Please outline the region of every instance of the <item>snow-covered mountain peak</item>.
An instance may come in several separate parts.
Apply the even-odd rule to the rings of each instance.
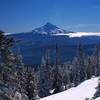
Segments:
[[[57,26],[52,24],[53,23],[48,22],[42,27],[49,29],[50,30],[51,28],[51,30],[55,29],[59,29]]]
[[[37,28],[35,28],[32,32],[36,34],[44,34],[48,35],[49,33],[49,35],[56,34],[67,34],[71,32],[69,31],[67,31],[60,28],[55,25],[54,25],[49,22],[47,22],[44,26]]]

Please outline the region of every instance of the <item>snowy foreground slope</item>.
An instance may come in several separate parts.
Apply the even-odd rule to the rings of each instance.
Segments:
[[[99,98],[95,99],[96,100],[100,100],[100,96]]]
[[[92,78],[90,79],[85,81],[78,86],[65,91],[54,95],[43,98],[40,100],[85,100],[85,98],[92,98],[96,91],[96,89],[95,89],[98,85],[98,78]],[[98,100],[100,100],[100,98],[95,99]]]

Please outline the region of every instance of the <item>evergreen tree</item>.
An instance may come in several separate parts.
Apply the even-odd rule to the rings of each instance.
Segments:
[[[1,58],[3,64],[7,65],[8,67],[9,63],[9,57],[8,57],[11,51],[10,52],[10,48],[14,42],[13,38],[8,38],[8,37],[3,34],[5,33],[0,33],[1,34],[0,39],[0,48],[1,56],[2,60]]]
[[[7,100],[4,98],[9,98],[9,100],[10,100],[10,97],[13,97],[17,91],[22,95],[26,94],[28,96],[29,100],[36,100],[37,94],[37,89],[36,76],[33,71],[28,71],[26,70],[22,61],[22,57],[20,53],[19,52],[15,54],[11,51],[11,48],[15,42],[12,38],[9,37],[4,35],[4,32],[0,31],[0,66],[1,70],[0,71],[1,71],[0,76],[0,86],[3,86],[2,89],[0,88],[0,92],[1,90],[2,91],[4,92],[1,92],[0,93],[0,97],[2,95],[2,97],[4,100]],[[1,93],[2,93],[4,94],[2,94]]]
[[[96,69],[95,67],[96,71],[95,69],[95,75],[98,76],[100,75],[100,71],[99,62],[99,44],[96,44],[94,55],[95,61],[95,65]]]
[[[65,88],[66,91],[69,87],[71,82],[70,81],[70,71],[67,63],[66,62],[63,66],[63,72],[62,73],[63,77],[63,81]]]
[[[8,75],[7,75],[10,71],[11,73],[11,68],[13,67],[11,63],[14,57],[11,55],[10,47],[12,46],[13,42],[14,42],[12,38],[7,38],[9,37],[5,36],[3,31],[0,31],[0,59],[1,57],[0,61],[1,59],[0,63],[1,71],[1,75],[4,81],[8,81]]]
[[[49,55],[47,50],[46,54],[42,59],[42,66],[40,68],[40,76],[39,89],[39,96],[41,97],[45,97],[50,95],[51,83],[50,74],[52,73],[50,72],[51,70],[49,62],[50,62],[49,59]]]
[[[95,93],[93,98],[96,99],[98,97],[100,97],[100,78],[99,78],[98,82],[99,80],[98,85],[99,86],[95,89],[97,89],[96,93]]]
[[[60,54],[59,49],[57,43],[56,46],[56,57],[55,64],[56,62],[55,66],[54,77],[54,82],[53,86],[55,90],[54,89],[54,93],[57,93],[62,91],[62,77],[60,73],[59,68],[61,66],[60,61],[60,56],[59,58]]]
[[[79,69],[80,82],[84,81],[87,77],[86,74],[86,67],[84,63],[85,55],[84,56],[84,51],[82,45],[79,45],[78,48],[78,54],[77,55],[78,59],[78,63],[79,67],[78,65]]]
[[[3,97],[8,96],[10,98],[11,95],[12,97],[14,90],[13,92],[14,88],[12,91],[13,85],[10,83],[14,83],[14,78],[15,80],[14,73],[12,70],[13,66],[14,68],[14,63],[13,62],[15,58],[11,50],[11,48],[14,42],[13,38],[11,38],[7,36],[4,35],[4,32],[0,31],[0,59],[1,57],[0,61],[1,59],[0,64],[1,71],[0,76],[1,76],[0,81],[0,85],[1,85],[5,86],[3,88],[5,92],[5,96],[4,94]],[[5,90],[6,87],[6,92]]]
[[[29,99],[30,100],[36,100],[37,98],[37,88],[36,77],[34,73],[32,72],[28,72],[27,74],[26,85],[26,89],[27,95]]]
[[[94,52],[93,53],[90,57],[90,61],[87,62],[91,64],[87,64],[91,67],[92,75],[93,77],[93,75],[96,76],[97,69],[96,65],[96,61],[95,57]],[[88,69],[89,69],[89,68],[88,67]]]
[[[76,87],[80,82],[80,70],[78,61],[77,57],[75,57],[72,64],[73,66],[73,73],[72,71],[73,75],[73,82],[75,85]]]
[[[16,81],[16,88],[17,86],[16,92],[17,90],[20,94],[21,92],[21,95],[25,95],[28,96],[29,100],[36,100],[37,98],[38,93],[37,86],[37,77],[36,73],[35,73],[33,68],[27,68],[29,69],[24,68],[24,70],[22,69],[23,70],[19,69],[17,70]]]
[[[92,77],[93,73],[93,67],[91,57],[87,57],[86,62],[86,69],[87,79],[90,79]]]

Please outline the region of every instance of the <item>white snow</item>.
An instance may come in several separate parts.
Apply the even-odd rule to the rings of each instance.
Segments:
[[[100,36],[100,32],[78,32],[74,33],[69,33],[68,36],[71,37],[76,37],[89,36]]]
[[[57,34],[49,34],[49,35],[54,36],[60,36],[64,35],[65,36],[69,36],[71,38],[77,37],[88,36],[100,36],[100,32],[82,32],[68,33],[69,34],[65,33],[67,34],[63,33],[63,30],[61,34],[58,29],[56,32],[55,30],[51,32],[55,33]],[[48,35],[48,34],[49,33],[45,32],[40,33],[43,34]],[[5,33],[5,35],[9,35],[14,33]],[[14,34],[16,34],[15,32]]]
[[[5,33],[3,34],[8,35],[12,34],[14,33]]]
[[[74,87],[72,88],[63,92],[50,96],[40,99],[42,100],[85,100],[85,98],[92,98],[96,91],[95,87],[96,88],[98,84],[98,78],[92,78],[90,79],[85,81],[79,85],[80,86]],[[96,99],[96,100],[100,100],[100,99]]]
[[[94,100],[100,100],[100,97],[99,97]]]
[[[76,37],[89,36],[100,36],[100,32],[76,32],[74,33],[70,33],[66,34],[64,33],[58,34],[60,33],[56,34],[52,34],[58,36],[60,35],[63,35],[71,37]]]

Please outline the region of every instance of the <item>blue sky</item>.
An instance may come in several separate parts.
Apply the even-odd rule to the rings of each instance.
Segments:
[[[90,31],[95,32],[100,31],[100,0],[0,0],[0,29],[5,31],[6,32],[24,32],[32,30],[36,27],[38,27],[45,24],[46,22],[50,22],[62,28],[67,30],[78,31]]]

